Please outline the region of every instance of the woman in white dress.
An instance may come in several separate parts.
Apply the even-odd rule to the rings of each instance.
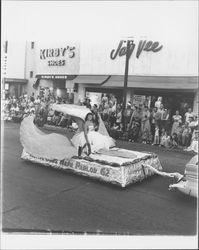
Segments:
[[[46,134],[37,128],[33,122],[34,116],[31,115],[23,119],[20,128],[20,139],[24,149],[24,153],[27,153],[37,158],[43,158],[53,160],[61,160],[70,158],[77,155],[77,149],[82,149],[86,145],[90,145],[89,153],[97,151],[101,149],[108,149],[113,146],[115,146],[115,142],[109,135],[100,116],[99,117],[99,128],[97,133],[94,129],[94,123],[92,120],[93,116],[89,109],[83,106],[72,105],[68,104],[53,104],[51,107],[52,109],[62,113],[67,114],[73,117],[77,124],[80,132],[75,135],[72,139],[72,141],[64,135],[59,134],[55,133]],[[86,115],[86,121],[84,120]]]
[[[88,155],[90,155],[92,153],[99,151],[100,149],[104,149],[109,150],[109,148],[115,146],[115,142],[114,139],[107,135],[104,135],[96,131],[95,130],[95,126],[93,120],[93,115],[92,113],[88,113],[85,118],[85,122],[83,126],[83,131],[79,132],[80,133],[75,134],[71,140],[73,144],[78,150],[78,156],[81,156],[83,150],[87,145],[88,149]]]
[[[171,131],[171,135],[175,134],[174,133],[178,134],[180,125],[182,122],[182,116],[180,115],[178,110],[177,110],[175,115],[173,115],[172,120],[173,118],[173,123]]]

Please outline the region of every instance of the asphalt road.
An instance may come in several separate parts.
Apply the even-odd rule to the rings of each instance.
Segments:
[[[20,158],[22,147],[19,140],[19,124],[11,123],[5,123],[2,150],[3,156],[2,179],[2,197],[3,199],[2,220],[3,231],[34,231],[38,232],[47,231],[60,232],[118,234],[149,235],[194,235],[196,232],[197,208],[197,203],[196,199],[185,195],[177,191],[168,191],[168,187],[172,180],[158,176],[153,176],[140,183],[133,184],[124,189],[108,184],[70,173],[45,167],[41,165],[23,161]],[[118,146],[133,150],[144,151],[152,151],[157,153],[162,164],[164,171],[183,173],[186,164],[192,156],[192,154],[179,151],[169,151],[146,145],[118,141]]]

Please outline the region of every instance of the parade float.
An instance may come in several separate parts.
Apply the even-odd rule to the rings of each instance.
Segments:
[[[65,136],[57,133],[53,133],[47,134],[38,129],[34,123],[34,116],[28,116],[22,120],[20,131],[20,138],[23,149],[21,157],[22,159],[54,168],[63,170],[72,171],[73,173],[85,176],[118,185],[124,188],[125,187],[130,184],[142,181],[146,178],[156,174],[177,179],[177,186],[170,186],[170,189],[177,188],[182,192],[179,182],[183,176],[178,173],[173,173],[169,174],[162,171],[163,170],[158,157],[156,154],[147,152],[141,152],[128,150],[114,146],[108,149],[101,149],[88,155],[86,151],[80,156],[78,156],[77,148],[73,145],[72,141]],[[72,117],[78,125],[78,134],[82,129],[86,115],[91,111],[83,106],[64,104],[52,104],[52,109]],[[99,129],[99,133],[109,136],[103,122],[100,117]],[[196,191],[192,191],[188,194],[195,195]],[[189,179],[188,187],[193,184]],[[195,185],[193,185],[191,190],[195,189]],[[183,190],[187,190],[186,186]],[[198,175],[196,174],[194,178]]]

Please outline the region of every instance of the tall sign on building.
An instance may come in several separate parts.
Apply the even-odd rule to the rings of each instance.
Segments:
[[[5,41],[3,45],[3,54],[2,61],[3,59],[2,65],[3,69],[2,67],[2,73],[3,77],[6,77],[7,73],[7,63],[8,55],[7,57],[8,45],[8,41]]]

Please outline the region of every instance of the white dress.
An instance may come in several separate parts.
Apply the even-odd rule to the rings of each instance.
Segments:
[[[100,149],[104,149],[109,150],[109,148],[115,146],[115,142],[114,139],[107,135],[103,135],[100,133],[95,131],[93,125],[89,125],[91,126],[88,126],[88,134],[87,134],[89,142],[91,146],[91,152],[96,152],[100,150]],[[84,131],[83,131],[74,135],[72,139],[71,140],[73,144],[76,148],[85,146],[86,142]]]

